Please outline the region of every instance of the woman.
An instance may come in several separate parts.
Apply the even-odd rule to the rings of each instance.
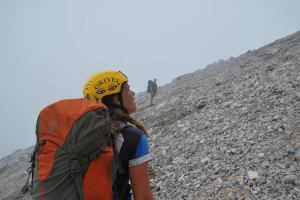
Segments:
[[[117,173],[116,182],[115,184],[118,196],[120,200],[126,200],[131,199],[131,188],[135,200],[153,200],[148,173],[148,166],[147,162],[152,159],[149,151],[148,142],[146,136],[147,132],[141,122],[132,118],[130,115],[136,111],[135,93],[130,90],[127,77],[121,71],[106,70],[108,71],[102,71],[92,76],[86,83],[83,89],[84,97],[97,102],[105,104],[108,107],[112,121],[112,128],[113,132],[117,132],[115,136],[115,144],[122,166],[124,173]],[[129,179],[131,184],[129,186]]]

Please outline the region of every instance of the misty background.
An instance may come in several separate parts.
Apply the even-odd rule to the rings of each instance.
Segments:
[[[0,0],[0,87],[1,93],[0,108],[0,158],[20,148],[25,148],[35,144],[35,124],[39,111],[48,104],[63,98],[76,98],[82,96],[81,89],[86,79],[92,74],[100,70],[107,69],[121,70],[129,77],[131,88],[137,92],[145,91],[148,79],[158,78],[158,85],[166,84],[178,76],[195,71],[221,59],[226,59],[232,56],[237,56],[249,50],[255,49],[275,40],[293,33],[300,29],[300,1],[294,0],[226,0],[153,0],[149,1],[141,0],[114,1],[94,0]]]

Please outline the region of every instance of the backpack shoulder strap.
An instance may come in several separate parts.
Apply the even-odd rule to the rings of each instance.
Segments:
[[[117,120],[112,120],[112,125],[113,129],[112,127],[113,131],[112,129],[113,134],[117,134],[121,132],[122,132],[123,129],[130,126],[131,127],[136,127],[135,125],[129,122],[125,122]]]

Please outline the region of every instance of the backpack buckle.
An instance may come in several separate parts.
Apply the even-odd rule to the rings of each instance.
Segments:
[[[88,160],[90,161],[98,159],[101,155],[101,154],[106,153],[110,152],[109,151],[101,150],[103,149],[98,149],[97,151],[88,156]]]
[[[76,174],[81,173],[81,166],[77,158],[75,158],[71,159],[70,169],[71,175],[71,176]]]

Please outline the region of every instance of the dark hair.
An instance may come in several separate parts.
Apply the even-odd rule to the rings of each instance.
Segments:
[[[121,92],[117,94],[115,94],[109,95],[102,98],[102,102],[106,105],[109,110],[112,121],[117,120],[117,121],[128,122],[134,125],[139,129],[143,131],[148,138],[149,135],[143,124],[143,123],[138,120],[133,118],[129,115],[127,111],[124,107],[117,104],[113,101],[114,96],[119,96],[121,99],[122,100],[121,96]],[[122,90],[123,88],[123,87],[124,83],[122,86]]]

